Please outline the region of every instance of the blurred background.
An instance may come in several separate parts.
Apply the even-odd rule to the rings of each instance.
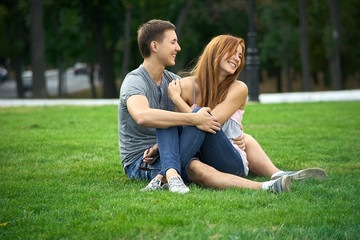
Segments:
[[[238,78],[248,84],[250,98],[257,100],[258,93],[301,92],[339,90],[360,88],[360,32],[358,28],[360,16],[360,0],[335,0],[205,0],[1,0],[0,8],[0,98],[118,98],[120,86],[125,75],[143,62],[138,49],[136,38],[138,26],[153,18],[168,20],[176,25],[180,45],[182,50],[177,56],[176,66],[168,69],[177,73],[188,70],[192,65],[210,39],[216,35],[229,33],[244,38],[246,45],[246,66]]]

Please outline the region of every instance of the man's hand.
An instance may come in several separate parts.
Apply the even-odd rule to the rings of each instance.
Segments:
[[[243,133],[242,135],[235,139],[233,139],[233,143],[238,146],[241,150],[245,151],[246,150],[245,143],[245,138]]]
[[[145,151],[143,155],[143,162],[150,164],[150,165],[153,164],[159,154],[158,148],[156,143],[153,147],[150,147],[146,150]]]
[[[211,115],[211,109],[207,107],[203,107],[205,108],[201,108],[196,114],[198,118],[195,125],[198,129],[211,133],[215,134],[217,130],[218,131],[219,131],[221,127],[221,125],[214,116]]]

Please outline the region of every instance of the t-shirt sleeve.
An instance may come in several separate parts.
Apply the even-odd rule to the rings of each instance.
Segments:
[[[123,83],[121,89],[121,100],[125,102],[126,102],[129,97],[133,95],[145,95],[146,90],[144,88],[144,84],[141,84],[142,80],[141,77],[140,77],[136,75],[129,75]]]

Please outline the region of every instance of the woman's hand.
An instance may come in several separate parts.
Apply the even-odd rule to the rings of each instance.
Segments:
[[[174,80],[169,84],[168,89],[168,93],[171,99],[174,101],[178,98],[181,98],[181,89],[180,80]]]
[[[233,143],[238,146],[241,150],[245,151],[246,150],[245,143],[245,139],[244,134],[240,135],[238,138],[234,139],[233,138]]]
[[[182,94],[182,88],[180,82],[182,81],[178,80],[174,80],[169,84],[168,89],[168,91],[169,95],[173,102],[175,106],[175,111],[180,112],[192,112],[192,110],[190,106],[184,101]],[[181,80],[184,81],[186,80]]]

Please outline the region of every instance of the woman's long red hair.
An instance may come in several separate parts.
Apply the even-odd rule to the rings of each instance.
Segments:
[[[243,39],[230,35],[219,35],[211,40],[204,50],[200,57],[198,59],[197,63],[191,73],[195,77],[197,82],[200,86],[199,88],[201,95],[200,107],[201,106],[213,108],[218,104],[224,100],[227,94],[229,87],[238,76],[245,64],[245,44]],[[221,59],[228,53],[229,58],[235,53],[239,44],[242,46],[242,55],[241,64],[233,74],[227,76],[220,84],[218,78]]]

